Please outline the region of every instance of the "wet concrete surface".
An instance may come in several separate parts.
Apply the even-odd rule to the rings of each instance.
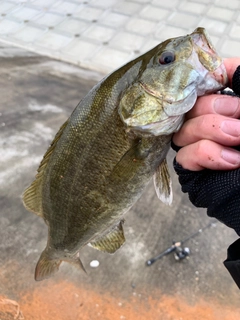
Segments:
[[[179,319],[189,320],[198,319],[216,320],[229,319],[239,319],[240,315],[239,303],[240,299],[239,291],[222,263],[225,258],[228,245],[237,238],[234,232],[218,222],[185,244],[191,248],[191,257],[177,263],[172,255],[166,256],[148,268],[145,261],[170,246],[173,240],[181,240],[213,221],[207,217],[204,209],[193,208],[186,195],[182,194],[171,164],[174,154],[171,150],[168,156],[173,181],[174,197],[173,205],[169,207],[159,201],[151,183],[141,198],[126,215],[125,229],[126,243],[115,255],[108,255],[87,247],[82,250],[80,255],[87,271],[87,276],[69,264],[63,264],[58,273],[53,278],[40,282],[35,282],[33,276],[36,263],[47,241],[47,227],[40,218],[25,210],[21,201],[21,194],[34,178],[39,163],[46,149],[60,126],[70,114],[79,101],[103,75],[88,71],[54,60],[1,44],[0,69],[0,205],[1,212],[0,225],[1,240],[0,248],[0,319],[74,319],[101,319],[105,320],[126,319]],[[100,264],[98,268],[92,268],[89,263],[93,260],[98,260]]]

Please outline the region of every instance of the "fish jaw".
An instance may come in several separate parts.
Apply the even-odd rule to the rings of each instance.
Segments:
[[[197,28],[192,34],[192,38],[194,49],[189,61],[192,65],[198,72],[200,75],[200,81],[197,88],[197,92],[198,96],[211,93],[225,88],[228,82],[228,78],[225,66],[221,57],[217,53],[205,29],[201,28]]]

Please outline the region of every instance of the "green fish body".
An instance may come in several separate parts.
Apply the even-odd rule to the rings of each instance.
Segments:
[[[198,96],[225,88],[227,81],[226,72],[221,60],[214,50],[203,28],[198,28],[192,34],[168,40],[107,76],[92,89],[78,105],[68,120],[63,124],[41,162],[36,178],[23,194],[23,201],[26,208],[43,218],[49,229],[47,246],[36,265],[35,280],[41,280],[49,277],[57,271],[62,261],[66,261],[84,269],[79,256],[79,250],[87,244],[103,252],[114,253],[124,243],[123,216],[138,199],[153,176],[158,197],[166,203],[170,203],[172,198],[171,184],[166,162],[166,155],[169,149],[172,133],[180,128],[185,113],[192,108]]]

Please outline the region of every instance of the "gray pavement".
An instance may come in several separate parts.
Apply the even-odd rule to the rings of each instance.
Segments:
[[[192,32],[197,26],[205,27],[210,34],[214,44],[223,57],[237,56],[240,51],[240,2],[236,0],[187,0],[183,1],[177,0],[134,0],[130,1],[126,0],[67,0],[2,0],[0,4],[0,40],[22,47],[26,49],[87,68],[105,73],[109,72],[149,49],[165,39]]]

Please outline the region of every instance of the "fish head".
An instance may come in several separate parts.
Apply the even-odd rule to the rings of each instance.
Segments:
[[[149,133],[155,135],[170,134],[179,130],[183,122],[184,114],[190,110],[194,105],[198,96],[213,93],[226,87],[228,81],[225,67],[221,58],[216,52],[204,28],[197,28],[194,32],[188,35],[167,40],[157,46],[142,56],[142,66],[136,81],[127,89],[122,97],[119,108],[119,113],[122,120],[131,130]]]

